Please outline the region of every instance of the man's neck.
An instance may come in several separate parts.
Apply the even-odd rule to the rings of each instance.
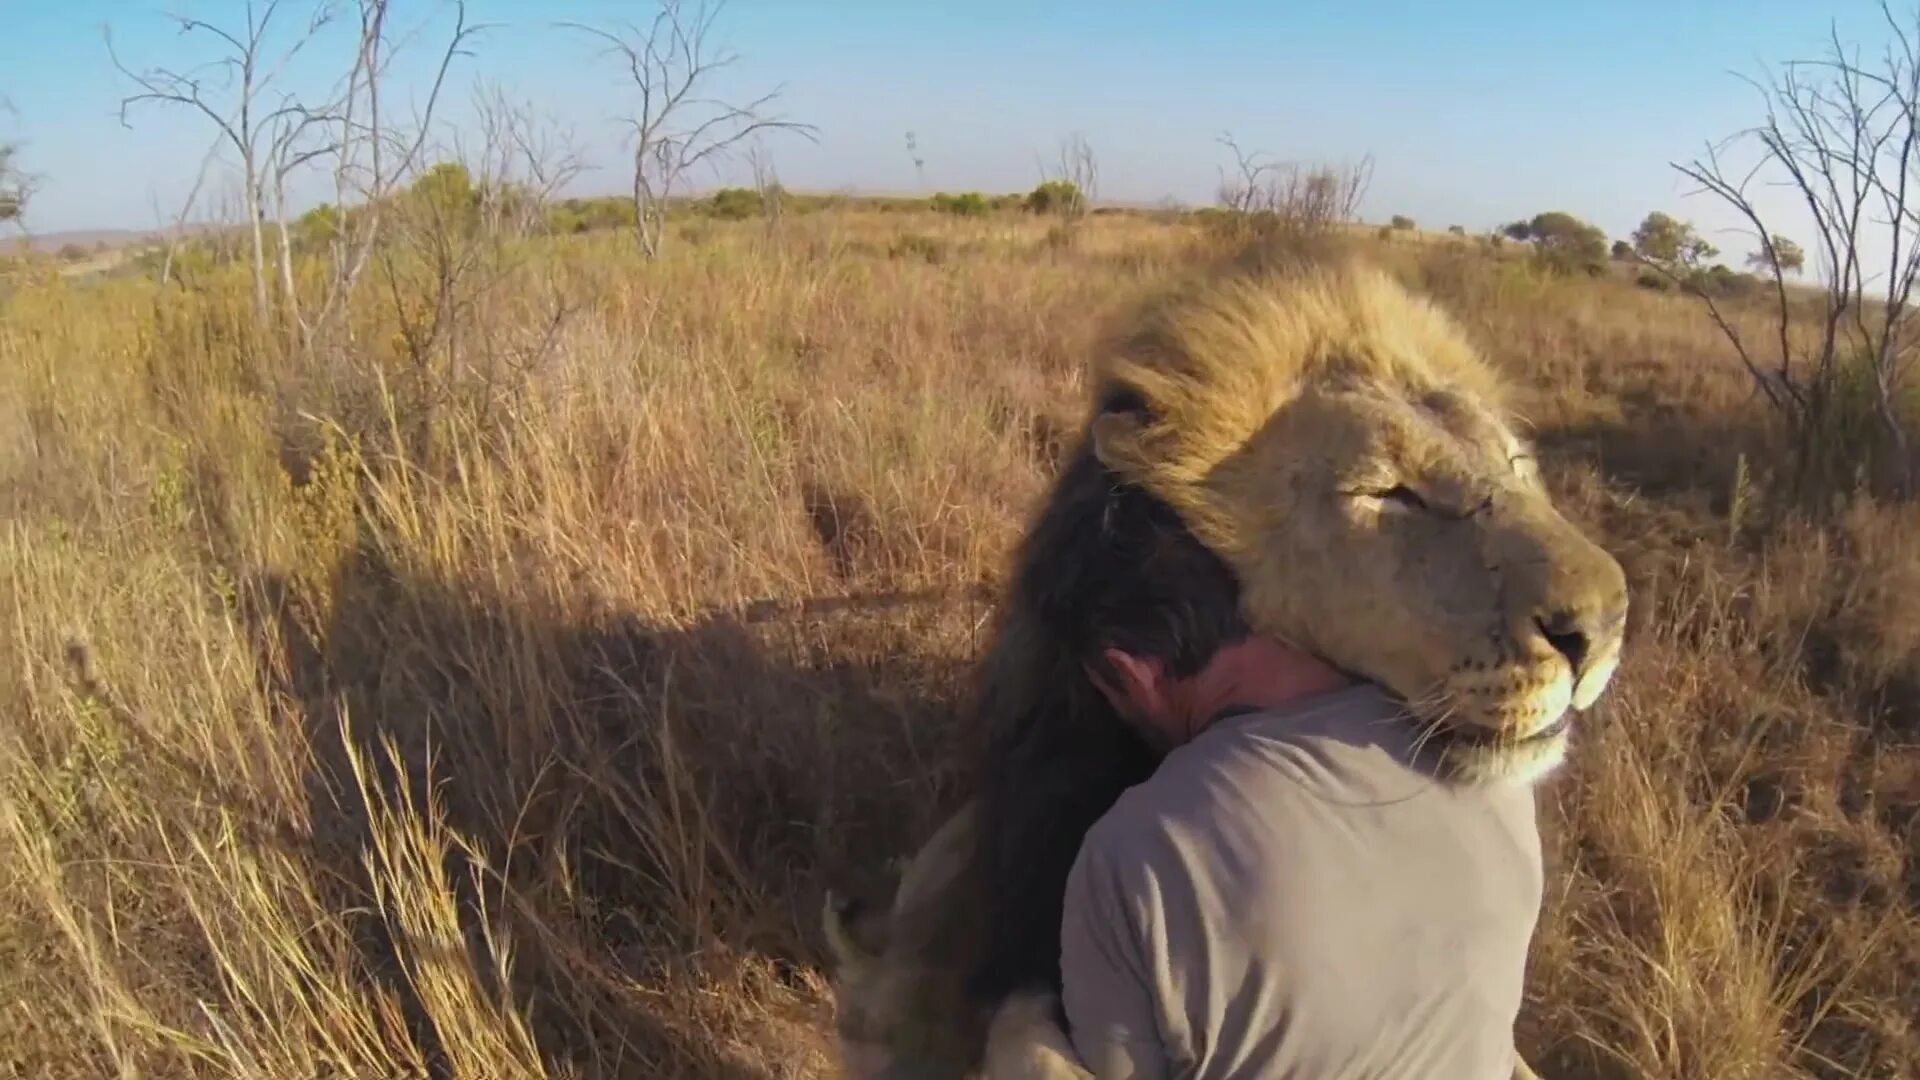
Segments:
[[[1178,711],[1185,730],[1182,742],[1195,737],[1229,709],[1265,710],[1308,700],[1352,685],[1351,680],[1336,669],[1303,652],[1276,645],[1258,638],[1249,638],[1219,650],[1201,674],[1182,686]]]

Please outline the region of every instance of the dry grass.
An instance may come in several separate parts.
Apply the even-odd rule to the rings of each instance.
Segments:
[[[164,291],[141,280],[22,282],[0,308],[0,708],[0,1063],[14,1076],[821,1075],[830,1072],[814,915],[823,885],[911,845],[949,803],[952,717],[1000,566],[1078,413],[1082,366],[1102,318],[1208,250],[1187,227],[1124,217],[1095,218],[1070,249],[1047,242],[1044,225],[853,214],[698,228],[649,267],[612,236],[540,242],[471,310],[452,350],[409,361],[389,295],[355,309],[352,339],[298,358],[249,330],[238,280]],[[1770,439],[1712,329],[1689,304],[1610,281],[1555,282],[1462,245],[1388,245],[1379,255],[1450,306],[1516,381],[1562,497],[1629,565],[1637,612],[1619,690],[1546,800],[1554,872],[1524,1022],[1525,1045],[1548,1076],[1910,1076],[1920,1065],[1920,514],[1855,499],[1815,521],[1769,503]],[[569,310],[549,348],[541,331],[558,300]]]

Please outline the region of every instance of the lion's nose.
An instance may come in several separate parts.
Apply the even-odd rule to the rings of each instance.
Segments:
[[[1571,613],[1562,611],[1536,620],[1536,624],[1548,643],[1568,661],[1571,671],[1577,676],[1589,651],[1590,637],[1579,624],[1579,619]]]
[[[1549,645],[1566,658],[1576,679],[1585,671],[1595,641],[1616,633],[1624,620],[1625,609],[1609,607],[1588,612],[1560,609],[1536,617],[1535,623]]]

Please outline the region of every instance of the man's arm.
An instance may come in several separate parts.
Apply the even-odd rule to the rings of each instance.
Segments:
[[[1097,1076],[1155,1078],[1171,1073],[1170,1056],[1161,1036],[1161,1009],[1154,992],[1153,965],[1141,944],[1145,937],[1137,920],[1148,892],[1127,879],[1139,875],[1120,873],[1098,827],[1087,836],[1068,878],[1064,909],[1060,963],[1063,983],[1062,1003],[1071,1041],[1082,1063]]]

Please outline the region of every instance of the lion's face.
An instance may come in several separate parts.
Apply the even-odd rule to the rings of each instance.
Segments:
[[[1380,278],[1348,278],[1321,285],[1323,301],[1284,293],[1286,308],[1269,309],[1270,293],[1248,292],[1178,327],[1179,354],[1162,348],[1119,370],[1130,408],[1103,413],[1093,423],[1102,460],[1168,499],[1241,580],[1243,613],[1254,630],[1292,642],[1403,697],[1454,771],[1468,779],[1535,779],[1557,766],[1566,752],[1570,710],[1586,709],[1602,694],[1619,662],[1627,604],[1624,574],[1617,562],[1568,523],[1552,505],[1528,450],[1486,402],[1488,378],[1444,318]],[[1260,349],[1319,350],[1260,381]],[[1193,359],[1201,346],[1239,353],[1213,369]],[[1294,320],[1275,330],[1258,322],[1278,310]]]
[[[1418,717],[1434,724],[1447,757],[1476,777],[1537,777],[1558,764],[1565,753],[1570,709],[1585,709],[1599,697],[1618,665],[1627,604],[1624,574],[1616,561],[1572,527],[1551,505],[1529,452],[1486,408],[1442,389],[1410,402],[1365,386],[1313,389],[1279,411],[1210,484],[1228,505],[1285,514],[1286,527],[1249,530],[1256,542],[1228,556],[1246,584],[1245,607],[1256,628],[1289,639],[1404,696]]]

